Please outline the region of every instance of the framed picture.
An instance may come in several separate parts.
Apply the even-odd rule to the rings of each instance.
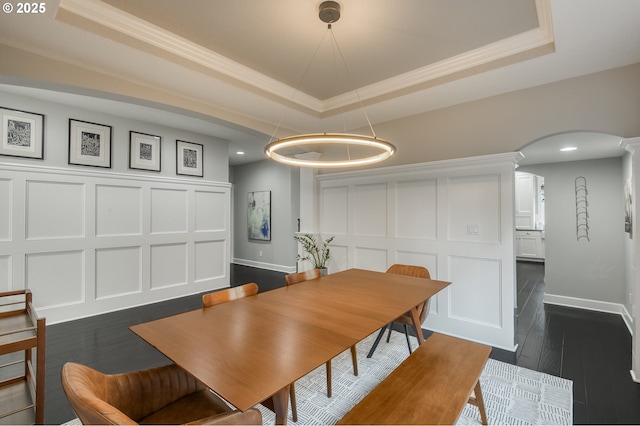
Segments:
[[[176,160],[177,174],[203,177],[203,145],[184,141],[177,140],[177,151]]]
[[[2,121],[2,139],[0,147],[0,155],[44,159],[44,115],[40,114],[0,107],[0,113]]]
[[[111,162],[112,126],[110,126],[71,119],[69,121],[69,164],[73,164],[97,167],[111,168]]]
[[[270,223],[271,209],[271,191],[259,191],[257,192],[248,192],[248,199],[247,209],[248,237],[249,239],[271,241],[271,227]]]
[[[153,135],[132,131],[130,131],[130,140],[129,167],[132,169],[136,169],[156,171],[161,171],[161,137]]]

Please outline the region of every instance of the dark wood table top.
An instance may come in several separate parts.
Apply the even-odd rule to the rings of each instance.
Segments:
[[[425,301],[447,286],[450,282],[417,278],[356,269],[350,269],[296,285],[280,288],[230,302],[132,326],[131,330],[169,358],[201,381],[232,405],[243,411],[256,405],[352,346],[394,319]]]

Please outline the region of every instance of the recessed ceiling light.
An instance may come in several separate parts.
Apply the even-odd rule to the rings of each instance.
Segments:
[[[569,147],[562,148],[560,151],[565,152],[577,150],[577,147],[573,146],[569,146]]]
[[[246,153],[243,151],[237,151],[236,154],[240,155],[244,155]]]

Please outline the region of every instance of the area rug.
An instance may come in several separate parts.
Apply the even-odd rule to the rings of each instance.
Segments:
[[[324,365],[314,370],[295,383],[298,412],[298,422],[294,422],[289,414],[288,424],[299,425],[334,425],[409,355],[404,334],[393,331],[390,342],[381,341],[372,358],[365,358],[378,332],[357,344],[359,376],[354,376],[350,353],[348,350],[332,360],[333,395],[330,399],[326,395],[326,378]],[[572,398],[572,381],[489,359],[480,378],[489,424],[510,425],[570,425],[573,421]],[[467,404],[458,421],[459,425],[481,425],[479,412],[476,407]],[[259,404],[265,426],[275,424],[275,414]],[[80,425],[79,421],[75,419],[65,425]],[[417,347],[416,338],[410,337],[413,348]]]
[[[298,422],[294,422],[289,414],[288,424],[299,425],[333,425],[340,419],[409,355],[404,334],[393,331],[389,343],[382,339],[372,358],[365,358],[378,332],[357,344],[359,376],[354,376],[350,352],[346,351],[332,360],[333,395],[330,399],[326,395],[326,378],[324,365],[295,382],[298,413]],[[481,385],[489,424],[514,425],[570,425],[573,421],[572,398],[572,381],[489,359],[481,376]],[[477,407],[467,404],[458,421],[458,425],[477,425],[482,424]],[[264,407],[258,406],[263,415],[263,425],[275,424],[275,414]],[[410,337],[413,348],[417,347],[416,338]]]

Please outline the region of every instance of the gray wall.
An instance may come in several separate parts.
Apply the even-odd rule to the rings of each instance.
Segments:
[[[553,295],[628,305],[627,286],[625,280],[625,241],[627,237],[624,231],[624,186],[622,157],[609,159],[556,163],[520,167],[518,171],[524,171],[544,176],[545,180],[546,228],[546,250],[545,273],[546,293]],[[590,241],[576,239],[576,219],[575,178],[583,175],[587,182],[589,210],[589,231]]]
[[[640,63],[628,66],[508,93],[374,125],[376,135],[391,142],[402,141],[402,147],[393,158],[377,165],[383,167],[404,163],[416,163],[517,151],[532,141],[557,133],[571,131],[593,131],[624,137],[635,137],[640,135]],[[355,132],[369,135],[369,129],[363,128]],[[324,169],[321,174],[335,173],[339,170]]]
[[[192,179],[216,182],[228,182],[228,147],[226,142],[220,139],[182,130],[106,114],[100,112],[77,108],[58,103],[50,102],[0,91],[0,106],[8,108],[28,111],[45,115],[44,160],[39,160],[0,156],[0,162],[38,165],[74,169],[117,172],[148,176],[152,178],[160,176],[181,179]],[[112,126],[112,169],[98,168],[68,164],[69,118]],[[160,136],[162,140],[161,161],[161,172],[137,170],[129,169],[129,149],[130,131],[140,132]],[[176,174],[176,139],[203,144],[203,167],[204,177],[180,176]]]
[[[264,160],[258,162],[232,167],[231,172],[233,187],[233,259],[235,263],[288,272],[295,272],[296,256],[296,246],[293,236],[297,229],[297,220],[299,216],[299,169],[270,161]],[[249,240],[247,230],[247,192],[271,190],[271,241],[263,241]]]

